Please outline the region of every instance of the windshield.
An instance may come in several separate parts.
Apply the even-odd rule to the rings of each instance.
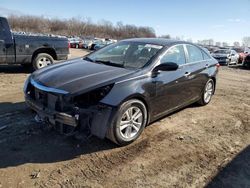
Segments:
[[[230,51],[228,50],[218,50],[213,53],[217,54],[230,54]]]
[[[164,46],[134,42],[120,42],[113,44],[103,48],[85,57],[85,60],[92,61],[92,62],[101,63],[113,66],[117,66],[127,68],[141,68],[149,62],[157,53]]]

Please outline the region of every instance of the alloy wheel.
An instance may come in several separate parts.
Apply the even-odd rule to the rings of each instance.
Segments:
[[[37,66],[39,69],[47,66],[53,63],[51,61],[49,58],[45,57],[40,57],[42,58],[38,59],[37,64]]]
[[[120,128],[119,126],[121,136],[125,138],[126,139],[130,139],[137,135],[142,125],[143,121],[143,114],[140,108],[134,106],[127,109],[122,116],[120,123]]]
[[[204,100],[207,104],[211,99],[213,94],[214,87],[212,82],[210,81],[206,86],[204,94]]]

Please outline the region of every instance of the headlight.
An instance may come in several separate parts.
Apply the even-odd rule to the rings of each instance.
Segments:
[[[99,92],[100,97],[102,97],[102,98],[106,96],[112,88],[114,86],[112,85],[107,85],[109,86],[105,86],[99,89],[100,90],[96,92]]]
[[[87,107],[91,105],[95,105],[96,104],[101,100],[109,93],[112,88],[114,84],[109,84],[111,85],[104,86],[100,88],[92,90],[92,91],[85,93],[74,98],[74,102],[77,106],[82,107]]]
[[[30,81],[30,75],[29,75],[24,84],[23,88],[23,92],[26,93],[28,85]]]

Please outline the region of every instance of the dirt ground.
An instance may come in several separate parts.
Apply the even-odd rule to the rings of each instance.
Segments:
[[[19,66],[2,66],[0,68],[0,188],[13,187],[137,187],[250,187],[250,71],[233,68],[221,67],[218,80],[216,93],[210,104],[204,107],[192,105],[160,120],[147,127],[138,141],[126,147],[118,147],[107,140],[100,140],[94,137],[85,142],[72,138],[67,138],[55,132],[44,129],[42,125],[35,123],[33,115],[25,106],[22,90],[23,84],[30,72]],[[83,50],[72,50],[72,58],[86,54]]]

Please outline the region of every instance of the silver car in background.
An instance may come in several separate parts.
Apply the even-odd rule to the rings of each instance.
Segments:
[[[235,50],[225,49],[221,49],[214,51],[211,55],[222,65],[229,65],[238,64],[239,56],[239,55]]]

